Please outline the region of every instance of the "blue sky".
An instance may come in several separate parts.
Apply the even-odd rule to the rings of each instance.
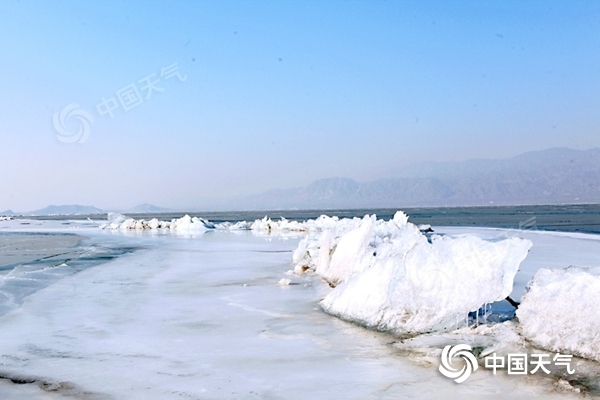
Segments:
[[[156,2],[148,1],[7,1],[0,2],[0,40],[1,66],[0,129],[1,141],[0,208],[24,211],[52,204],[92,204],[103,208],[128,207],[144,201],[175,208],[191,208],[203,198],[255,193],[269,189],[303,186],[318,178],[340,176],[369,181],[419,161],[459,161],[474,158],[503,158],[551,147],[600,148],[600,2],[594,1],[203,1]],[[63,143],[52,118],[73,102],[94,119],[84,143]],[[144,101],[126,111],[118,99],[118,92],[134,84]],[[100,114],[96,106],[112,96],[118,103],[112,117]],[[148,100],[141,81],[152,73],[162,92],[153,92]],[[176,64],[182,79],[161,77],[161,69]],[[80,127],[77,117],[65,118],[63,129],[74,134]]]

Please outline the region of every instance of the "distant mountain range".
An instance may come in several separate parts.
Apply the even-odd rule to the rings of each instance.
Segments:
[[[337,177],[317,180],[304,187],[291,189],[275,189],[259,194],[207,203],[201,208],[205,211],[217,211],[296,209],[390,208],[429,206],[461,206],[572,203],[600,203],[600,148],[582,151],[565,148],[554,148],[541,151],[525,153],[509,159],[485,160],[470,160],[463,162],[423,163],[388,173],[389,177],[367,182],[357,182],[352,179]],[[80,214],[94,214],[107,212],[92,206],[65,205],[46,207],[23,215]],[[153,213],[172,211],[149,204],[141,204],[128,210],[119,210],[124,213]],[[11,210],[5,210],[0,215],[15,215]]]
[[[26,214],[31,215],[62,215],[85,214],[96,214],[103,213],[103,210],[100,209],[93,206],[71,205],[62,205],[58,206],[54,205],[51,205],[44,208],[26,213]]]
[[[169,209],[156,206],[146,203],[144,203],[123,211],[121,212],[132,213],[154,213],[165,212],[172,211]]]
[[[10,216],[15,215],[30,215],[34,216],[57,215],[75,215],[98,214],[106,213],[109,211],[116,211],[126,213],[151,213],[166,212],[170,211],[169,209],[155,206],[151,204],[144,203],[126,210],[103,210],[93,206],[73,205],[59,205],[61,206],[51,205],[41,209],[22,213],[16,213],[11,210],[0,212],[0,215],[6,215]]]
[[[600,203],[600,149],[582,151],[564,148],[554,148],[549,150],[525,153],[509,159],[489,160],[472,160],[454,163],[422,163],[394,172],[395,177],[360,183],[348,178],[331,178],[318,180],[305,187],[285,190],[273,190],[257,195],[240,198],[226,205],[233,209],[291,209],[362,208],[424,206],[457,206],[574,203]]]

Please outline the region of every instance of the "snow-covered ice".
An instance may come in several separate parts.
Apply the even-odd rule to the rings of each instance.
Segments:
[[[336,320],[318,311],[316,304],[321,288],[318,281],[295,278],[306,284],[282,287],[273,283],[281,279],[297,241],[270,240],[250,234],[238,235],[216,232],[193,239],[177,236],[122,236],[123,243],[145,247],[137,252],[66,278],[29,297],[19,310],[0,318],[0,375],[22,380],[34,380],[47,385],[64,383],[81,398],[106,399],[165,399],[186,398],[209,399],[279,398],[294,399],[343,397],[349,399],[396,398],[403,393],[423,393],[423,387],[406,388],[404,382],[419,382],[425,373],[436,379],[435,370],[416,371],[410,362],[396,357],[385,344],[385,337]]]
[[[434,238],[432,243],[418,243],[402,257],[394,256],[375,258],[371,267],[360,273],[354,275],[327,295],[321,304],[326,312],[380,330],[389,330],[396,334],[415,334],[436,330],[444,330],[463,323],[469,312],[475,311],[487,304],[506,298],[512,292],[512,281],[520,264],[532,244],[526,240],[512,239],[496,243],[486,242],[476,237],[463,237],[454,239]]]
[[[175,231],[205,231],[215,227],[204,219],[187,215],[171,221],[161,221],[155,218],[148,221],[142,219],[138,220],[116,213],[108,213],[108,222],[100,226],[104,229],[123,230],[165,230],[167,229]]]
[[[561,375],[509,376],[480,368],[460,386],[437,371],[442,346],[453,343],[471,343],[487,352],[520,351],[529,344],[516,320],[494,325],[471,326],[448,332],[435,332],[402,339],[346,322],[320,311],[319,301],[376,267],[379,263],[354,265],[350,273],[335,274],[336,281],[322,279],[316,272],[329,270],[332,257],[344,236],[356,229],[373,233],[366,252],[356,252],[356,257],[388,261],[397,258],[402,242],[426,249],[415,252],[420,257],[448,260],[468,249],[479,251],[484,260],[494,259],[499,272],[503,254],[515,254],[531,240],[533,246],[516,273],[512,295],[518,301],[527,283],[540,268],[565,268],[571,265],[600,266],[600,239],[594,235],[562,234],[543,232],[469,228],[433,228],[445,237],[424,237],[399,214],[394,220],[323,218],[303,232],[304,238],[250,230],[202,229],[183,235],[169,229],[98,229],[99,223],[80,222],[64,225],[39,220],[28,225],[4,220],[0,228],[73,233],[89,237],[87,245],[138,249],[134,252],[62,278],[27,297],[20,307],[0,317],[0,376],[34,383],[30,385],[13,385],[0,379],[0,399],[63,398],[68,395],[84,399],[241,399],[262,398],[310,399],[485,398],[578,398],[581,384],[592,390],[600,385],[597,363],[578,359],[573,363],[579,375],[572,379]],[[498,274],[491,280],[496,283],[495,298],[504,295],[508,287]],[[295,274],[286,274],[292,261],[298,266]],[[353,243],[364,243],[364,237],[350,235]],[[429,280],[426,289],[436,290]]]
[[[524,336],[538,346],[552,351],[573,354],[598,361],[600,360],[600,268],[571,267],[564,269],[552,269],[542,268],[533,277],[523,298],[517,314]]]
[[[431,244],[418,227],[410,223],[404,213],[398,212],[391,221],[377,220],[375,216],[365,216],[354,229],[344,233],[339,230],[326,230],[317,235],[307,237],[299,245],[294,255],[297,270],[314,267],[315,272],[336,287],[320,303],[325,311],[339,317],[374,329],[390,331],[396,334],[414,334],[451,328],[464,321],[469,312],[476,311],[486,304],[504,299],[511,294],[515,275],[520,264],[525,258],[532,244],[528,239],[510,238],[495,242],[487,241],[475,236],[466,236],[455,238],[434,235]]]

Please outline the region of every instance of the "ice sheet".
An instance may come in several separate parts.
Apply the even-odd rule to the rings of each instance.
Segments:
[[[79,235],[54,235],[46,233],[40,233],[4,234],[0,233],[0,270],[4,269],[8,266],[30,262],[42,259],[47,259],[61,255],[69,257],[72,253],[76,253],[75,245],[81,241],[83,237]]]
[[[301,399],[493,398],[549,398],[580,398],[556,377],[519,377],[493,374],[481,367],[461,386],[440,375],[437,368],[441,345],[475,337],[475,330],[462,331],[460,340],[436,334],[409,351],[399,347],[397,338],[335,319],[319,310],[317,303],[332,289],[316,276],[286,274],[299,239],[255,236],[250,232],[234,233],[223,231],[184,236],[180,235],[99,231],[84,230],[91,240],[144,249],[65,278],[30,296],[20,309],[0,318],[0,375],[31,379],[50,387],[65,387],[81,399],[233,399],[272,398]],[[522,270],[545,262],[547,256],[559,264],[569,258],[576,262],[597,257],[599,241],[588,238],[516,232],[534,241],[531,253],[521,266]],[[0,399],[56,398],[64,391],[40,392],[33,385],[21,388],[4,381],[0,386]],[[505,235],[503,231],[463,229],[451,233],[458,235],[467,231],[488,238]],[[510,343],[512,335],[502,335],[489,339],[486,332],[479,332],[482,339]],[[535,253],[536,247],[552,250],[555,254]],[[588,382],[598,381],[598,374],[584,375]],[[290,279],[287,285],[278,284],[282,279]]]
[[[48,382],[70,382],[89,394],[131,399],[210,398],[327,398],[346,392],[348,398],[366,398],[394,384],[400,375],[405,382],[419,379],[402,360],[393,358],[378,336],[354,326],[342,324],[315,310],[317,291],[311,281],[295,278],[292,285],[284,287],[276,285],[291,254],[288,241],[268,241],[248,235],[243,236],[222,234],[206,236],[199,240],[176,237],[130,238],[147,244],[161,242],[161,249],[137,253],[65,279],[30,297],[21,310],[0,319],[0,325],[12,327],[0,331],[0,352],[3,356],[2,373],[36,378]],[[356,384],[352,391],[344,388],[349,379]]]

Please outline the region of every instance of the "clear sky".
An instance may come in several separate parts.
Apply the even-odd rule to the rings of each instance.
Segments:
[[[600,1],[123,1],[5,1],[0,1],[0,160],[0,210],[26,211],[52,204],[88,204],[103,208],[130,207],[143,201],[172,208],[191,208],[199,198],[256,193],[269,189],[303,186],[318,178],[341,176],[363,181],[378,178],[390,170],[421,161],[459,161],[474,158],[506,158],[528,151],[556,147],[586,149],[600,146]],[[149,81],[163,91],[147,89]],[[112,119],[106,111],[107,105],[114,107]]]

